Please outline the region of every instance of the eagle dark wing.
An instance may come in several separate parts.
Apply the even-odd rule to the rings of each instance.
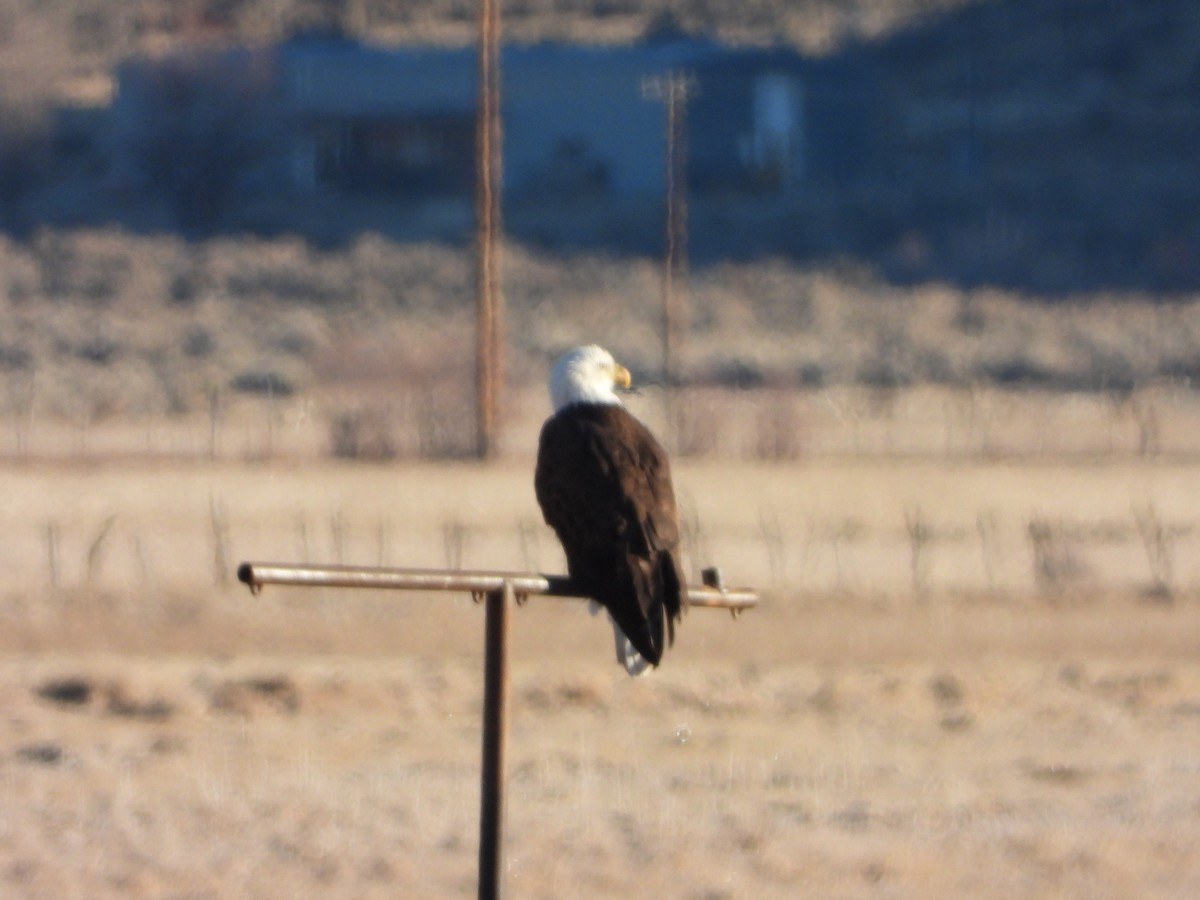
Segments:
[[[627,638],[648,663],[659,664],[665,645],[674,641],[674,622],[681,617],[683,581],[679,556],[679,534],[675,501],[666,452],[645,427],[622,406],[581,404],[565,408],[547,420],[541,432],[534,488],[546,521],[556,532],[564,549],[571,577],[608,611]]]

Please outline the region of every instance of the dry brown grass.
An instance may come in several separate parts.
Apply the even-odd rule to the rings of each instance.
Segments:
[[[509,884],[517,896],[842,897],[1189,896],[1197,892],[1200,582],[1200,401],[1183,379],[1200,343],[1193,302],[1101,297],[1050,308],[1009,295],[929,286],[902,292],[855,272],[823,273],[772,263],[697,274],[688,364],[697,377],[672,414],[653,385],[629,402],[672,446],[691,569],[719,563],[728,582],[760,586],[765,604],[739,621],[695,610],[661,672],[632,682],[612,662],[606,627],[575,604],[533,603],[515,614]],[[343,255],[317,255],[298,242],[213,242],[198,253],[173,241],[94,233],[0,246],[10,289],[0,303],[5,438],[0,469],[0,692],[7,719],[0,755],[0,894],[18,896],[471,896],[474,884],[481,613],[465,598],[270,590],[257,599],[228,582],[239,559],[560,570],[562,557],[534,504],[530,479],[547,358],[567,344],[600,339],[652,377],[657,270],[649,261],[548,260],[515,248],[508,254],[512,385],[503,460],[490,467],[420,458],[454,454],[470,411],[468,267],[461,253],[366,238]],[[1043,387],[1086,386],[1105,372],[1134,373],[1134,384],[1090,391],[1012,390],[982,377],[992,368],[1040,377]],[[726,386],[730,372],[762,383],[751,390]]]
[[[686,366],[695,383],[671,415],[653,387],[632,402],[673,447],[692,569],[720,563],[729,582],[760,586],[765,603],[738,621],[695,610],[661,671],[633,682],[612,661],[607,626],[571,603],[534,602],[514,615],[508,883],[518,897],[1187,897],[1200,895],[1200,663],[1200,403],[1194,390],[1200,339],[1197,297],[1084,296],[1049,305],[1009,292],[932,284],[900,289],[855,268],[816,271],[770,260],[692,272]],[[244,558],[559,570],[562,559],[534,504],[529,478],[547,360],[567,345],[598,339],[653,379],[659,274],[653,260],[555,259],[515,246],[506,253],[511,389],[504,459],[498,466],[418,462],[469,447],[470,256],[461,250],[363,236],[335,254],[286,238],[185,241],[97,229],[0,240],[0,560],[6,577],[0,591],[0,895],[18,897],[448,897],[474,894],[482,614],[467,598],[270,590],[257,599],[229,582],[233,564]],[[112,59],[164,40],[170,17],[106,31],[112,41],[81,47],[83,4],[0,5],[5,93],[33,102],[108,69]],[[814,50],[891,28],[929,2],[728,5],[727,17],[698,4],[687,19],[736,41],[779,37]],[[641,33],[654,7],[614,4],[598,27],[595,5],[549,2],[506,11],[511,37],[626,40]],[[431,10],[369,28],[381,39],[470,41],[472,20]],[[287,5],[240,4],[242,33],[268,38],[286,23]],[[460,230],[465,207],[423,211]]]
[[[635,896],[726,897],[1191,896],[1200,886],[1194,853],[1200,784],[1194,749],[1200,736],[1200,580],[1195,466],[1134,457],[1106,463],[825,460],[770,465],[681,461],[676,475],[692,541],[732,582],[762,586],[765,604],[735,623],[722,614],[693,610],[662,670],[631,681],[612,661],[606,627],[575,604],[536,601],[514,614],[508,884],[519,897]],[[0,753],[0,891],[13,896],[470,896],[474,892],[482,614],[467,598],[269,589],[259,598],[218,583],[213,562],[246,558],[559,569],[559,550],[538,520],[525,457],[502,465],[27,464],[0,469],[6,584],[1,598],[0,689],[8,723]],[[1074,563],[1069,576],[1041,577],[1045,554],[1028,537],[1036,522]],[[1158,544],[1169,544],[1172,566],[1163,568]]]

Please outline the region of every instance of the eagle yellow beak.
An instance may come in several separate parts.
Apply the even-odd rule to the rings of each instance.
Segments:
[[[613,378],[614,386],[626,389],[630,389],[632,382],[630,373],[624,366],[614,362],[613,367]]]

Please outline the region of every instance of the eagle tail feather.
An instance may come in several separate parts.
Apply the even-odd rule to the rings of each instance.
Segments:
[[[653,667],[650,661],[640,654],[633,644],[625,635],[614,620],[613,625],[615,649],[618,662],[624,667],[628,674],[635,677],[644,675]]]

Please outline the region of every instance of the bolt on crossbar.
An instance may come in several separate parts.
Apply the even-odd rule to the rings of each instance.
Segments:
[[[572,599],[589,598],[569,577],[534,573],[442,570],[242,562],[236,576],[256,594],[267,584],[295,586],[461,592],[486,602],[478,900],[496,900],[503,895],[503,834],[507,729],[508,663],[507,642],[509,609],[513,603],[523,604],[530,595]],[[750,588],[725,589],[718,568],[704,569],[702,586],[687,586],[684,601],[687,606],[729,609],[734,616],[758,604],[758,594]]]

